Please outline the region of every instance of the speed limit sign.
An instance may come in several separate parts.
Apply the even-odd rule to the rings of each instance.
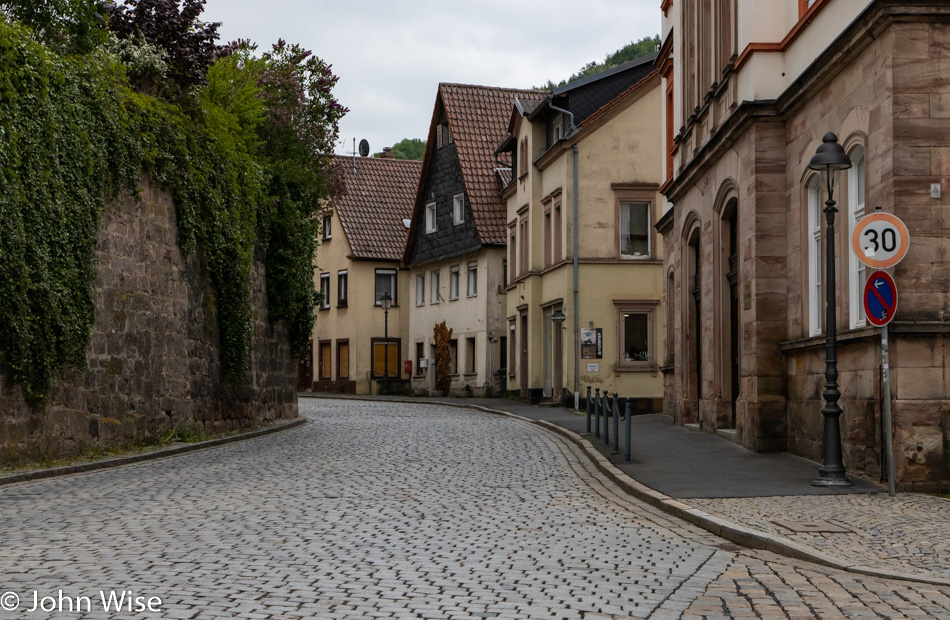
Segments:
[[[861,219],[856,225],[851,237],[852,249],[859,261],[873,268],[882,269],[894,266],[905,257],[909,248],[909,235],[906,225],[897,217],[888,213],[876,212]]]

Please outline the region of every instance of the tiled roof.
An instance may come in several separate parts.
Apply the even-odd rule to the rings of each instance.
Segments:
[[[507,126],[515,96],[524,104],[543,100],[550,92],[545,90],[524,90],[442,83],[440,87],[440,93],[456,148],[466,191],[470,202],[474,221],[482,244],[506,244],[506,205],[501,201],[500,192],[503,186],[495,170],[498,166],[495,160],[494,151],[507,135]]]
[[[345,171],[346,195],[336,201],[336,210],[352,251],[353,258],[399,261],[405,246],[408,230],[403,221],[411,218],[422,162],[368,157],[353,158],[336,156]]]

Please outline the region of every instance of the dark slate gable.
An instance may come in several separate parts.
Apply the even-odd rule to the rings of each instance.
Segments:
[[[425,181],[423,195],[426,199],[421,203],[422,212],[417,215],[419,224],[414,243],[409,256],[408,265],[449,257],[478,249],[481,245],[473,220],[469,200],[467,194],[465,200],[465,222],[456,226],[453,221],[453,201],[455,194],[464,193],[464,184],[455,144],[433,149],[429,173]],[[436,203],[436,216],[437,230],[433,233],[425,233],[425,205],[431,202],[434,195]]]

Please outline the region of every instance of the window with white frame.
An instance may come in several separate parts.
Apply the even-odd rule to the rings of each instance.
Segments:
[[[649,258],[651,250],[650,243],[651,238],[650,223],[649,203],[633,202],[621,202],[620,207],[620,224],[619,229],[620,255],[625,258]]]
[[[348,304],[348,273],[346,270],[338,271],[338,300],[337,307],[346,307]]]
[[[320,275],[320,290],[322,298],[320,307],[327,310],[330,306],[330,273],[324,273]]]
[[[331,239],[332,233],[332,215],[325,215],[322,220],[322,225],[323,239],[327,240]]]
[[[453,202],[453,221],[456,226],[464,223],[464,194],[454,195]]]
[[[430,304],[439,304],[440,271],[436,270],[431,272],[430,283],[431,292],[430,297]]]
[[[425,217],[426,227],[426,233],[431,233],[436,232],[437,228],[436,219],[436,202],[431,202],[426,205]]]
[[[820,183],[818,175],[813,175],[808,183],[807,188],[807,217],[808,279],[807,291],[808,305],[808,333],[812,336],[820,335],[822,331],[822,320],[821,311],[823,307],[822,300],[822,240]]]
[[[629,371],[647,366],[651,367],[655,366],[653,339],[655,305],[629,305],[629,302],[615,302],[618,313],[618,368],[627,367]]]
[[[864,147],[859,145],[854,148],[850,155],[853,167],[848,170],[848,203],[849,239],[856,225],[865,216],[866,188],[866,160]],[[866,276],[866,266],[858,260],[854,252],[848,252],[849,258],[849,323],[851,329],[866,326],[866,319],[862,297]]]
[[[467,281],[467,297],[477,297],[477,264],[469,264],[467,274],[468,274]]]
[[[425,303],[425,274],[418,274],[416,278],[416,306],[423,306]]]
[[[460,273],[458,265],[450,268],[450,283],[449,300],[457,300],[459,297],[459,285]]]
[[[392,305],[398,306],[396,284],[396,270],[386,269],[377,269],[375,273],[375,305],[381,305],[381,299],[384,294],[388,292],[392,300]]]

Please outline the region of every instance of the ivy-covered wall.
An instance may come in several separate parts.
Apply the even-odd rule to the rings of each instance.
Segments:
[[[286,326],[269,321],[264,264],[256,259],[251,268],[252,338],[250,370],[239,387],[228,386],[223,380],[217,318],[208,300],[212,284],[198,254],[183,255],[177,242],[176,209],[169,194],[144,181],[140,200],[122,199],[105,207],[96,250],[97,267],[94,289],[95,322],[85,354],[86,370],[67,370],[53,382],[47,402],[28,405],[21,386],[12,384],[6,368],[0,360],[0,463],[15,463],[74,454],[91,448],[154,442],[169,429],[197,420],[208,433],[232,430],[267,420],[296,418],[296,370]]]

